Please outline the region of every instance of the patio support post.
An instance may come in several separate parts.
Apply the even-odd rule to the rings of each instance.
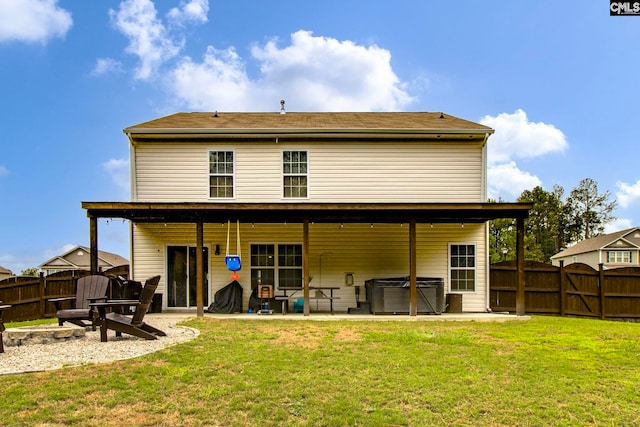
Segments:
[[[196,288],[197,286],[196,295],[197,317],[204,317],[203,297],[204,275],[204,264],[203,259],[204,243],[203,233],[204,235],[203,227],[203,223],[202,219],[198,219],[196,223],[196,262],[197,266],[196,281]]]
[[[565,317],[566,297],[566,292],[567,287],[566,282],[566,276],[564,270],[564,261],[560,260],[559,264],[560,284],[559,296],[560,304],[560,316]]]
[[[308,317],[310,313],[309,288],[309,273],[310,269],[309,262],[309,220],[304,218],[303,223],[303,238],[302,253],[303,275],[303,296],[304,300],[303,315]]]
[[[410,301],[409,312],[410,316],[417,316],[417,280],[416,273],[417,269],[416,264],[417,260],[416,227],[416,220],[411,218],[409,225],[409,247],[410,245],[409,253],[410,287]]]
[[[90,270],[91,274],[98,274],[98,220],[96,216],[89,216],[90,230]]]
[[[604,267],[604,263],[599,263],[599,273],[598,278],[600,307],[601,313],[600,317],[602,320],[606,320],[605,303],[605,293],[604,288],[605,282]]]
[[[525,235],[524,218],[520,216],[517,220],[516,250],[517,258],[516,262],[517,266],[516,302],[516,316],[524,316],[526,311],[525,308],[525,280],[524,257],[524,239]]]

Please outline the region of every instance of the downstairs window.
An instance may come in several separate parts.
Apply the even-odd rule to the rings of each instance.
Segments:
[[[450,244],[449,269],[451,291],[467,292],[471,291],[475,291],[476,279],[476,246],[472,244]]]

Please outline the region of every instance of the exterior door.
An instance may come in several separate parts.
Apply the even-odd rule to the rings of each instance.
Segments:
[[[196,251],[196,247],[180,246],[168,246],[167,251],[167,275],[168,279],[167,286],[167,308],[193,308],[197,307],[197,272]],[[204,247],[203,259],[204,267],[203,299],[204,307],[209,306],[208,283],[208,248]]]

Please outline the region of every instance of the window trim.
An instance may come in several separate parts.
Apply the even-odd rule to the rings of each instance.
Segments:
[[[308,200],[310,197],[310,184],[309,186],[310,178],[309,180],[310,172],[310,155],[308,149],[282,149],[280,157],[281,165],[280,163],[281,181],[281,198],[284,200]],[[284,154],[287,152],[302,152],[306,153],[306,173],[302,174],[300,173],[292,174],[294,173],[285,173],[284,168]],[[306,177],[306,196],[300,197],[287,197],[285,194],[285,177]]]
[[[236,200],[236,151],[233,149],[207,149],[207,170],[208,172],[207,177],[208,195],[208,199],[213,200]],[[224,152],[228,152],[232,153],[233,159],[232,163],[233,171],[231,174],[213,174],[210,172],[211,168],[211,153],[215,153]],[[232,191],[233,195],[230,197],[213,197],[211,194],[211,176],[231,177],[232,181]]]
[[[447,262],[448,284],[449,292],[456,293],[465,293],[469,294],[478,292],[478,260],[479,262],[478,244],[474,242],[448,242]],[[473,271],[473,290],[459,289],[453,289],[452,269],[453,271],[454,269],[451,264],[452,248],[454,246],[474,246],[474,267],[463,267],[465,268],[456,267],[455,270]]]

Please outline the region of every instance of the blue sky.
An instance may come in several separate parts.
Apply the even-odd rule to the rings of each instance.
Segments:
[[[88,245],[89,225],[81,201],[129,201],[128,178],[129,147],[122,128],[178,111],[278,111],[283,97],[288,111],[439,111],[492,126],[497,132],[489,140],[489,184],[491,195],[512,202],[524,190],[540,185],[547,190],[558,184],[568,193],[584,178],[596,179],[600,192],[609,191],[619,205],[614,214],[619,218],[607,231],[640,225],[640,171],[637,153],[637,118],[640,17],[609,17],[609,3],[603,0],[562,5],[555,1],[385,1],[325,0],[321,2],[287,1],[148,0],[106,1],[54,0],[0,0],[0,80],[1,90],[0,139],[0,265],[16,273],[39,264],[76,245]],[[128,257],[128,226],[120,220],[99,222],[99,248]]]

